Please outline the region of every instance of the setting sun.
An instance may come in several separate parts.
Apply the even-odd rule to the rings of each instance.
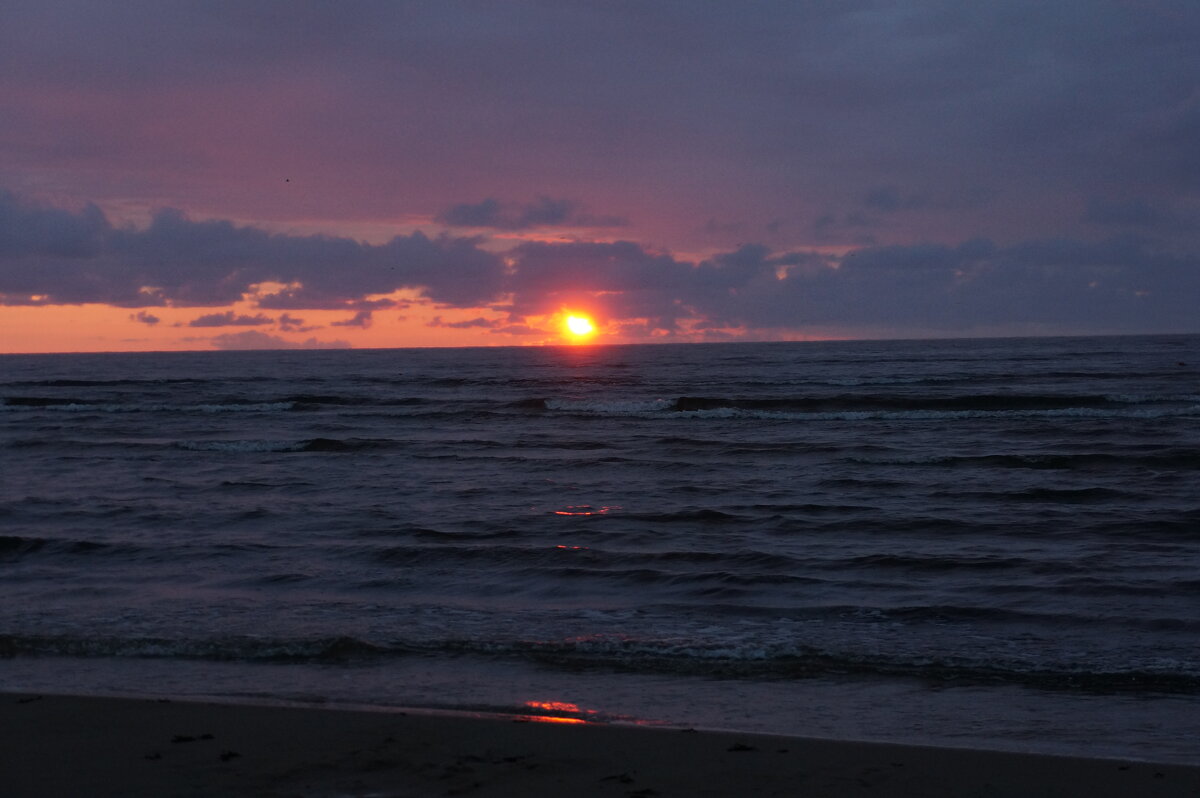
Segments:
[[[566,319],[565,323],[567,328],[572,335],[579,336],[586,336],[592,334],[595,330],[594,324],[588,317],[579,315],[569,315]]]

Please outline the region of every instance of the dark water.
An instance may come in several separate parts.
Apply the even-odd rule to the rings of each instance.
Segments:
[[[0,688],[89,692],[159,693],[516,711],[536,703],[555,715],[1197,761],[1200,710],[1200,337],[1163,337],[498,349],[0,356]]]

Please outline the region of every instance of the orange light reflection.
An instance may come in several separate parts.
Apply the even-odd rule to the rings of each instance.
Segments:
[[[553,701],[526,701],[524,705],[537,712],[524,717],[531,721],[548,723],[569,724],[579,724],[588,722],[584,717],[573,717],[560,714],[547,715],[542,712],[558,713],[569,713],[576,716],[597,715],[597,710],[584,709],[573,703]]]
[[[597,508],[590,505],[578,505],[576,506],[567,506],[563,509],[554,511],[554,515],[567,516],[583,516],[602,515],[622,508],[619,506],[604,506]]]
[[[550,702],[528,701],[524,705],[537,709],[541,709],[550,711],[580,713],[586,712],[575,703],[557,702]],[[586,710],[587,713],[595,714],[595,710]]]
[[[662,722],[630,716],[609,713],[598,710],[584,708],[575,703],[558,701],[541,701],[531,700],[524,703],[530,714],[518,716],[520,720],[525,721],[563,724],[598,723],[615,723],[645,726],[657,726],[666,725]]]

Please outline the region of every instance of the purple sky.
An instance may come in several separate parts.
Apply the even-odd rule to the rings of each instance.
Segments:
[[[339,310],[339,339],[391,328],[404,344],[401,292],[438,318],[424,323],[507,340],[568,304],[593,310],[616,341],[662,338],[944,335],[1200,331],[1200,5],[1193,0],[686,2],[73,2],[6,0],[0,14],[0,302],[10,308],[98,303],[122,308],[142,328],[164,308],[193,308],[185,325],[309,337],[279,314]],[[291,286],[266,296],[251,289],[266,281]]]

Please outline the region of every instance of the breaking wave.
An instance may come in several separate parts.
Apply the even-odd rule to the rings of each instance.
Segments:
[[[1050,690],[1184,694],[1200,693],[1200,674],[1177,663],[1143,663],[1129,667],[1094,669],[1078,666],[980,660],[963,657],[938,657],[848,653],[802,645],[712,644],[686,640],[642,640],[616,635],[599,635],[559,640],[482,640],[454,639],[376,642],[350,636],[319,637],[298,639],[242,636],[206,639],[160,637],[122,638],[100,636],[84,638],[49,635],[0,635],[0,657],[35,656],[189,659],[217,661],[331,664],[394,657],[478,656],[520,660],[568,670],[597,669],[656,674],[676,674],[714,678],[805,679],[833,676],[902,676],[955,686],[1013,684]]]

